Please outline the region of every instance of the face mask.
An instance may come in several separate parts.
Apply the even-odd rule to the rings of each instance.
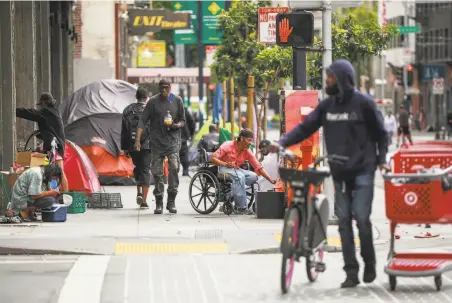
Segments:
[[[336,95],[339,93],[339,89],[337,84],[333,85],[335,86],[330,87],[326,87],[325,90],[327,94],[331,96]]]

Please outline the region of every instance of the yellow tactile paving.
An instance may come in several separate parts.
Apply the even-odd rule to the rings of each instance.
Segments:
[[[116,243],[115,248],[115,255],[134,254],[171,254],[194,253],[210,253],[227,252],[229,247],[224,243],[142,243],[125,242],[121,243]]]
[[[327,244],[331,246],[335,246],[340,247],[341,245],[341,241],[340,237],[328,237],[327,242]],[[275,238],[277,242],[281,242],[282,235],[280,234],[274,234],[274,238]],[[360,241],[359,238],[355,238],[354,240],[357,245],[361,242]]]

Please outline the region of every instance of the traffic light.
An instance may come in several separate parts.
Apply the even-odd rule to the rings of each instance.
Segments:
[[[276,19],[276,42],[278,46],[282,46],[303,47],[308,47],[313,45],[314,41],[314,17],[312,13],[303,11],[301,12],[297,12],[281,13],[277,14]]]
[[[401,67],[394,67],[394,70],[396,75],[397,85],[403,87],[404,85],[404,81],[403,68]]]
[[[412,65],[408,65],[406,66],[407,78],[407,86],[409,87],[413,86],[414,80],[414,69]]]

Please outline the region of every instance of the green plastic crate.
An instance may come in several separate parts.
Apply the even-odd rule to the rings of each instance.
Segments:
[[[73,199],[72,203],[67,209],[67,213],[72,214],[80,213],[84,213],[86,210],[87,197],[86,193],[82,192],[63,192],[63,194],[65,194],[70,195]]]

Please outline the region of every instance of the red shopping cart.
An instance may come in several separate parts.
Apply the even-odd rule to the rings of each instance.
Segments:
[[[452,270],[452,253],[395,253],[395,231],[398,224],[452,224],[452,171],[452,144],[447,145],[440,142],[426,142],[401,148],[394,156],[394,172],[383,175],[385,186],[386,214],[390,222],[391,241],[387,264],[385,270],[389,277],[390,290],[395,290],[397,282],[396,277],[420,277],[433,276],[437,290],[441,290],[442,284],[441,274],[445,271]]]

